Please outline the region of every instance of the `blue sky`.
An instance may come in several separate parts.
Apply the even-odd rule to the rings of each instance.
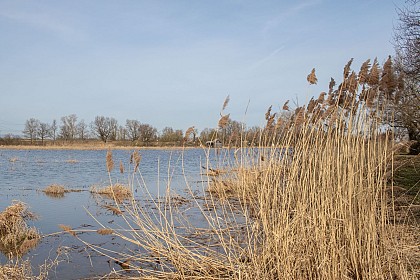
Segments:
[[[0,0],[0,135],[7,133],[21,134],[26,120],[32,117],[48,123],[73,113],[88,124],[98,115],[114,117],[124,126],[126,119],[134,119],[153,125],[160,130],[166,126],[184,130],[193,125],[200,130],[217,125],[220,110],[226,96],[230,94],[230,103],[227,109],[233,119],[246,122],[249,126],[263,124],[265,110],[271,105],[277,110],[288,99],[303,103],[327,89],[330,76],[339,80],[344,66],[350,58],[354,58],[353,68],[358,71],[363,60],[377,58],[382,63],[394,52],[392,41],[393,28],[397,23],[396,7],[401,7],[405,1],[370,0],[356,1],[326,0],[248,1],[233,0],[191,1],[78,0],[43,1]],[[305,78],[315,66],[319,85],[309,86]]]

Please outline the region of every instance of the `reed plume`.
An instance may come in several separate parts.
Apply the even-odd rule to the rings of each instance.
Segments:
[[[312,85],[313,84],[317,84],[318,79],[317,78],[315,72],[315,68],[313,68],[311,72],[307,77],[307,81]]]
[[[282,110],[289,111],[289,105],[288,107],[289,100],[287,100],[284,104],[282,108]]]
[[[106,158],[106,162],[107,172],[109,173],[113,170],[114,166],[114,163],[112,155],[112,151],[110,149],[107,151]]]
[[[222,115],[220,119],[219,118],[218,127],[224,129],[222,128],[226,128],[227,124],[228,126],[230,114],[226,114],[228,115]]]
[[[228,95],[225,100],[222,107],[222,112],[225,110],[228,105],[230,100],[230,96]]]

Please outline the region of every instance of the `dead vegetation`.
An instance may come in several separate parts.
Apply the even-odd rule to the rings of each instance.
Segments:
[[[8,256],[21,256],[33,248],[36,247],[40,239],[40,236],[36,229],[27,225],[27,221],[35,219],[36,217],[33,213],[29,211],[27,205],[19,201],[14,201],[12,205],[8,206],[4,211],[0,213],[0,251]]]
[[[43,189],[42,192],[46,194],[48,196],[54,198],[62,198],[64,197],[66,193],[75,192],[80,192],[83,190],[77,189],[67,189],[62,185],[56,184],[52,184]]]
[[[130,188],[124,185],[120,184],[114,184],[103,188],[99,188],[95,186],[91,186],[90,192],[93,194],[97,194],[109,199],[115,200],[119,202],[124,201],[122,200],[128,199],[132,197],[132,192]]]

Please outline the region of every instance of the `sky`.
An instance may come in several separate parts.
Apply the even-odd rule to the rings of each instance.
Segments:
[[[113,117],[123,126],[128,118],[155,126],[159,131],[167,126],[184,130],[193,125],[199,130],[216,127],[224,100],[229,94],[230,102],[224,113],[230,113],[231,118],[251,126],[264,124],[264,115],[270,104],[277,112],[286,100],[301,105],[328,88],[330,77],[341,80],[343,67],[350,58],[354,58],[353,69],[358,72],[363,61],[377,57],[381,64],[395,51],[392,42],[393,29],[398,23],[396,8],[404,6],[404,1],[372,0],[269,0],[265,1],[217,0],[198,1],[156,0],[59,0],[0,0],[0,136],[9,133],[21,135],[26,120],[33,117],[48,124],[72,113],[88,124],[97,116]],[[310,86],[306,80],[313,67],[317,70],[318,84]]]

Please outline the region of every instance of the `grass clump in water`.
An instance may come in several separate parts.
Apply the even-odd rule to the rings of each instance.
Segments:
[[[18,201],[7,207],[4,211],[0,213],[0,251],[6,255],[15,256],[21,256],[33,248],[36,247],[40,239],[40,236],[36,229],[27,225],[26,221],[35,219],[36,217],[32,212],[28,211],[27,205],[22,202]]]
[[[107,198],[112,199],[118,201],[122,201],[131,197],[132,197],[132,192],[130,188],[124,185],[120,184],[117,183],[100,189],[95,186],[91,187],[90,192],[94,194],[98,194]]]

